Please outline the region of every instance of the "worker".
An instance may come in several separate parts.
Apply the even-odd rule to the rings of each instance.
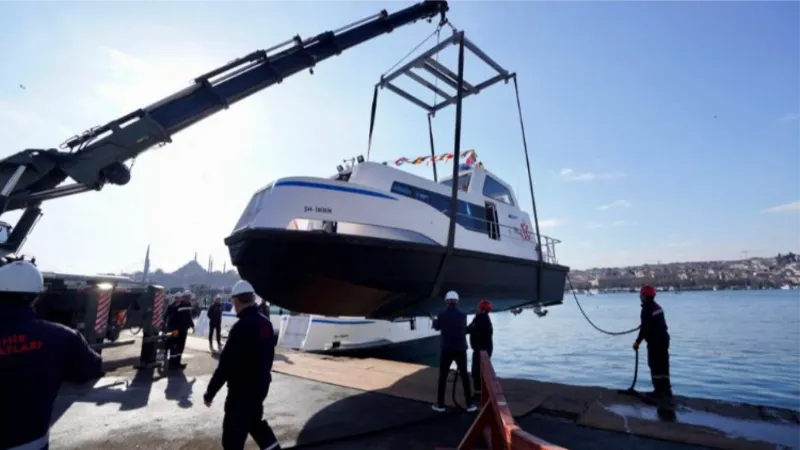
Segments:
[[[434,329],[441,332],[441,351],[439,365],[439,373],[436,404],[432,405],[433,411],[442,412],[446,410],[444,400],[447,379],[451,364],[455,361],[459,377],[461,378],[468,411],[473,413],[477,408],[472,401],[469,374],[467,370],[467,342],[466,338],[467,330],[467,315],[458,309],[459,295],[454,291],[448,291],[445,296],[446,308],[436,318],[432,317],[433,321],[432,325]]]
[[[222,437],[222,446],[224,450],[242,450],[248,435],[252,436],[260,449],[279,450],[280,446],[272,429],[263,417],[263,405],[269,390],[276,342],[270,320],[261,315],[257,309],[254,290],[249,282],[240,279],[232,288],[231,300],[239,320],[231,327],[226,344],[219,358],[219,363],[209,383],[203,398],[206,405],[210,407],[214,397],[226,382],[227,384],[227,397],[225,402]]]
[[[489,314],[492,310],[492,303],[486,299],[479,301],[476,314],[467,328],[467,332],[470,336],[470,345],[473,351],[471,369],[473,381],[473,385],[476,397],[480,397],[482,388],[481,379],[480,351],[486,351],[491,358],[493,350],[493,327]]]
[[[641,323],[639,333],[633,345],[633,349],[637,352],[642,340],[647,341],[648,359],[648,365],[651,371],[651,378],[654,390],[650,395],[662,399],[672,399],[672,392],[669,371],[669,349],[670,337],[663,309],[655,301],[656,291],[652,286],[646,285],[640,289],[641,312]]]
[[[222,350],[221,337],[221,330],[222,308],[221,299],[220,295],[216,295],[207,312],[207,316],[209,321],[209,333],[208,337],[209,341],[209,348],[213,353],[213,337],[216,331],[216,340],[220,351]]]
[[[187,365],[181,362],[182,352],[184,351],[189,328],[194,330],[194,324],[192,318],[192,308],[191,303],[192,293],[188,290],[181,293],[180,298],[173,303],[168,309],[166,315],[167,330],[173,335],[168,342],[169,355],[168,366],[168,370],[183,370]]]
[[[62,381],[81,383],[103,376],[101,357],[91,349],[81,334],[62,325],[40,319],[35,314],[32,307],[38,297],[44,290],[42,273],[32,263],[25,261],[14,261],[0,267],[0,400],[0,449],[19,449],[46,450],[49,446],[49,430],[54,402]]]
[[[260,313],[269,319],[270,317],[269,305],[266,301],[262,299],[262,300],[258,307]]]

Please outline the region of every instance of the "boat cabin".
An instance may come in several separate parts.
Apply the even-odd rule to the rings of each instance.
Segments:
[[[480,165],[460,164],[457,180],[459,190],[456,222],[466,229],[486,235],[493,240],[511,239],[517,241],[532,241],[531,223],[527,214],[520,209],[516,196],[512,188],[499,177]],[[444,177],[437,182],[400,170],[377,163],[366,162],[354,166],[347,177],[349,182],[381,189],[426,203],[445,215],[449,215],[452,182],[452,176]],[[444,168],[450,165],[441,164]]]

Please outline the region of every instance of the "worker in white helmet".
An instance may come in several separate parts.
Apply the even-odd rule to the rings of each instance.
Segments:
[[[433,328],[441,332],[441,351],[439,365],[439,374],[437,396],[437,403],[431,406],[435,411],[442,412],[446,410],[444,400],[447,379],[452,362],[456,363],[458,373],[462,383],[468,411],[472,412],[477,411],[477,407],[473,402],[469,374],[467,370],[467,315],[458,309],[459,296],[456,291],[448,291],[445,296],[446,308],[433,321]]]
[[[187,365],[181,362],[183,350],[184,351],[189,328],[194,330],[191,301],[193,295],[191,291],[186,290],[181,293],[180,298],[167,309],[165,321],[168,331],[173,333],[173,337],[167,342],[169,353],[168,370],[183,370]]]
[[[242,450],[248,435],[252,436],[260,449],[279,450],[280,446],[272,429],[263,417],[263,403],[267,396],[271,382],[271,373],[276,342],[272,325],[269,319],[259,313],[256,304],[256,297],[253,287],[249,282],[242,280],[234,285],[231,292],[231,301],[238,317],[237,322],[231,327],[226,344],[220,356],[218,366],[209,382],[204,398],[205,404],[210,407],[214,397],[226,382],[228,391],[225,403],[225,415],[223,421],[222,446],[224,450]]]
[[[44,290],[43,275],[32,263],[25,261],[15,261],[0,267],[0,416],[5,423],[0,424],[0,449],[46,449],[49,445],[49,430],[53,406],[62,381],[81,383],[103,376],[101,357],[89,347],[85,339],[77,332],[62,325],[39,319],[31,306]]]

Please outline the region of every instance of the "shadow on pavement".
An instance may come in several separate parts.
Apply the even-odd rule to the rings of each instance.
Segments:
[[[152,384],[161,378],[155,375],[155,368],[136,370],[134,377],[130,381],[116,379],[112,376],[92,381],[81,385],[69,383],[65,383],[61,388],[54,404],[53,413],[51,417],[51,425],[55,424],[74,402],[82,402],[93,403],[98,406],[110,403],[118,403],[120,411],[128,411],[143,408],[147,406]],[[179,385],[182,381],[178,380],[172,391],[181,392]],[[188,384],[183,376],[183,386]],[[123,367],[119,363],[116,367]]]
[[[394,395],[377,392],[364,392],[353,389],[337,387],[315,382],[312,389],[334,388],[343,393],[342,398],[328,398],[327,405],[320,405],[300,429],[295,445],[306,447],[329,446],[342,444],[341,448],[353,448],[353,440],[374,436],[368,448],[382,448],[388,442],[397,442],[396,448],[408,448],[414,441],[433,449],[437,446],[449,446],[456,447],[476,416],[451,407],[444,413],[434,412],[431,408],[431,401],[411,400],[395,396],[400,392],[435,393],[436,386],[427,386],[430,382],[430,373],[420,371],[399,380],[384,391],[391,391]],[[423,425],[430,427],[433,431],[423,438],[415,436],[410,430]],[[295,403],[302,403],[302,399],[295,393]],[[280,442],[284,446],[289,447],[289,442]],[[448,383],[448,397],[450,396],[450,384]],[[462,395],[459,388],[458,395]]]
[[[191,399],[193,387],[197,380],[195,377],[190,382],[182,371],[177,371],[173,373],[168,373],[167,384],[165,390],[165,398],[168,400],[175,400],[180,408],[189,408],[193,406],[193,403]]]

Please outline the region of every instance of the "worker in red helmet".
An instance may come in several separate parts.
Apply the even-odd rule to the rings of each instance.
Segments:
[[[466,330],[469,335],[470,345],[473,351],[472,356],[472,367],[471,367],[474,391],[476,396],[480,396],[482,390],[480,356],[480,351],[486,351],[491,358],[493,350],[493,327],[489,314],[492,310],[492,303],[485,299],[479,301],[476,314]]]
[[[663,309],[655,301],[656,291],[652,286],[646,285],[640,289],[641,313],[641,323],[639,333],[633,345],[636,352],[643,340],[647,342],[648,356],[648,365],[650,369],[652,382],[654,390],[650,395],[663,399],[670,399],[672,395],[671,383],[669,373],[669,349],[670,337]]]

